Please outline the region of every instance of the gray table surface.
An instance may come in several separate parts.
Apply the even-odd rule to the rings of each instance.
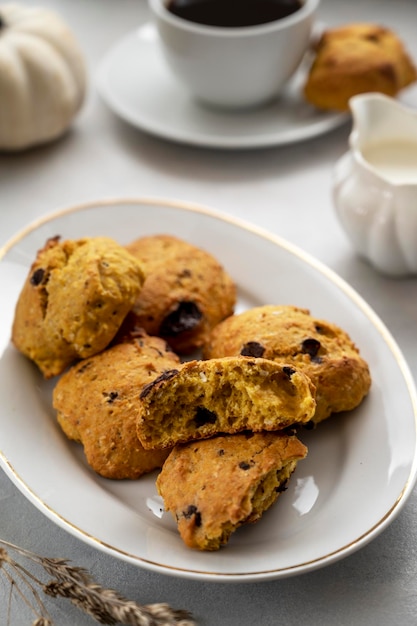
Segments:
[[[417,372],[417,280],[411,279],[393,280],[383,277],[355,256],[335,217],[330,197],[330,182],[333,163],[346,150],[350,123],[319,138],[283,147],[243,151],[208,150],[177,145],[132,129],[105,107],[94,87],[94,74],[103,55],[121,37],[149,18],[145,0],[43,0],[42,4],[58,11],[69,22],[83,47],[89,67],[90,83],[88,98],[71,134],[56,144],[15,155],[0,155],[0,245],[31,220],[60,207],[100,198],[123,197],[166,197],[207,205],[258,224],[307,250],[339,273],[369,302],[391,331],[403,351],[414,376]],[[162,602],[190,610],[202,626],[294,625],[325,626],[410,626],[417,623],[417,496],[415,490],[395,521],[369,545],[340,562],[308,574],[265,583],[231,584],[207,583],[161,575],[141,569],[93,549],[54,524],[26,499],[0,470],[0,537],[44,555],[69,558],[74,564],[88,568],[97,581],[141,603]],[[417,59],[417,2],[413,0],[322,0],[319,17],[328,25],[359,21],[380,22],[396,30]],[[64,601],[46,601],[58,626],[93,624],[93,620]],[[18,626],[31,623],[31,614],[21,604],[15,605],[9,623]],[[7,623],[5,586],[0,581],[0,625]],[[411,100],[417,107],[417,90],[411,90]],[[22,4],[33,5],[33,0],[21,0]]]

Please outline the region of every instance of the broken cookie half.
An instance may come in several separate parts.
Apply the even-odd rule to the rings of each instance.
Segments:
[[[157,488],[163,499],[166,510],[170,511],[176,521],[181,538],[188,547],[200,550],[214,551],[226,544],[234,531],[242,525],[258,521],[286,488],[287,482],[296,468],[298,461],[306,457],[307,449],[295,436],[281,432],[267,432],[253,433],[247,432],[235,435],[223,435],[204,440],[176,446],[169,455],[157,480]]]
[[[142,390],[138,407],[137,434],[144,448],[148,449],[172,447],[179,443],[211,437],[223,433],[233,434],[247,430],[254,432],[282,430],[290,426],[309,422],[316,409],[314,385],[304,373],[294,367],[279,364],[267,359],[238,356],[183,363],[179,368],[164,372]]]

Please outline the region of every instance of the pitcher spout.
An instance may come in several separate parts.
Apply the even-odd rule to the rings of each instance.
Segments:
[[[349,139],[350,147],[354,150],[362,151],[365,146],[395,142],[417,142],[417,111],[388,96],[378,93],[365,93],[351,98],[349,104],[353,119],[352,130]]]

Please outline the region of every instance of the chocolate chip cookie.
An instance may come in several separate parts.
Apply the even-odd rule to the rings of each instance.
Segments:
[[[359,405],[367,394],[371,385],[371,378],[368,365],[347,333],[335,324],[313,317],[308,310],[292,306],[276,305],[266,305],[248,310],[238,315],[231,316],[218,325],[212,332],[210,338],[203,351],[205,358],[216,358],[237,355],[260,357],[300,369],[310,378],[316,388],[316,398],[317,406],[311,422],[317,423],[327,418],[333,413],[351,410]]]
[[[417,71],[402,42],[395,33],[385,27],[376,24],[354,23],[326,30],[316,46],[315,57],[304,87],[304,95],[307,101],[320,109],[347,111],[349,107],[349,99],[358,94],[368,92],[379,92],[393,97],[404,88],[416,81]]]
[[[87,462],[95,472],[106,478],[119,479],[127,478],[134,479],[161,466],[170,450],[145,450],[139,442],[136,432],[136,414],[139,394],[141,389],[165,370],[178,366],[180,360],[168,347],[162,339],[148,336],[143,332],[137,332],[129,337],[125,335],[123,341],[94,356],[79,362],[62,375],[53,392],[53,405],[57,412],[58,423],[69,438],[83,445]]]
[[[146,275],[146,280],[133,308],[136,324],[142,327],[151,335],[162,336],[178,354],[188,354],[201,347],[213,326],[233,313],[236,299],[236,289],[232,279],[221,265],[211,254],[200,248],[175,237],[161,234],[137,239],[127,246],[127,250],[143,263]]]
[[[228,541],[232,533],[240,526],[258,521],[283,492],[298,462],[306,456],[308,450],[293,434],[261,432],[219,436],[204,440],[176,446],[169,455],[157,479],[157,487],[163,499],[166,510],[170,511],[176,521],[180,535],[187,546],[200,550],[217,550]]]
[[[235,433],[245,430],[257,431],[266,430],[270,431],[283,429],[295,423],[306,423],[312,418],[316,405],[314,397],[316,390],[307,376],[291,365],[282,365],[266,359],[239,356],[216,359],[184,362],[180,367],[166,371],[142,389],[138,406],[137,433],[144,448],[163,448],[194,439],[206,438],[220,433]]]
[[[38,253],[31,267],[17,303],[12,331],[12,340],[16,348],[37,364],[46,379],[62,373],[74,360],[88,357],[104,349],[115,335],[139,293],[144,279],[143,269],[139,261],[113,240],[102,237],[61,241],[58,236],[47,241],[45,245]]]

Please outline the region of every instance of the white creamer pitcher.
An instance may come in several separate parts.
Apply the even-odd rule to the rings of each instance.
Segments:
[[[336,163],[333,181],[333,200],[338,218],[357,252],[381,272],[394,276],[417,274],[417,111],[407,107],[389,97],[374,92],[353,97],[349,102],[353,118],[353,127],[349,139],[350,150]]]

